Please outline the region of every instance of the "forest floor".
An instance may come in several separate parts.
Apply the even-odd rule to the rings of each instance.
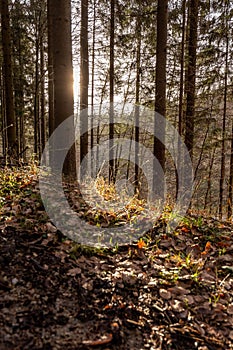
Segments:
[[[9,171],[4,169],[0,173],[0,350],[23,349],[37,350],[62,349],[72,350],[81,349],[106,349],[128,350],[152,349],[188,350],[197,349],[202,350],[233,349],[233,225],[210,218],[187,216],[173,233],[167,235],[161,222],[153,229],[150,241],[136,242],[132,245],[122,246],[115,250],[93,249],[76,244],[63,236],[51,223],[44,210],[40,199],[36,173],[24,171]]]

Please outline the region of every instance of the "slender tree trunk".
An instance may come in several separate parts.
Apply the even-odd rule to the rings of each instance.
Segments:
[[[45,120],[45,81],[44,52],[43,37],[41,37],[40,44],[40,147],[40,157],[44,149],[46,137],[45,136],[45,127],[46,129]]]
[[[139,105],[140,97],[140,81],[141,59],[141,2],[139,1],[138,15],[136,23],[137,26],[136,31],[137,44],[136,57],[136,82],[135,103],[135,167],[134,172],[135,170],[134,184],[135,190],[135,194],[139,192],[139,168],[140,170],[139,163],[139,125],[140,109]]]
[[[15,91],[15,96],[17,96],[16,100],[15,98],[15,103],[17,104],[16,108],[18,111],[18,127],[19,131],[18,135],[19,147],[19,152],[22,156],[23,160],[26,160],[25,149],[25,141],[24,120],[24,111],[25,107],[24,102],[24,87],[23,78],[24,80],[22,66],[23,65],[22,60],[22,44],[19,37],[18,49],[19,69],[17,94]]]
[[[201,151],[200,151],[198,160],[194,173],[193,182],[195,182],[199,168],[203,158],[204,150],[206,142],[209,132],[211,124],[211,122],[213,111],[213,106],[214,100],[212,99],[211,103],[210,112],[209,119],[208,117],[207,123],[207,127],[206,131],[202,144]]]
[[[48,0],[47,3],[47,8],[48,38],[48,95],[49,113],[48,120],[49,132],[49,136],[51,136],[54,130],[54,81],[53,62],[53,55],[52,44],[53,36],[52,32],[53,28],[52,18],[52,14],[54,3],[53,1]],[[52,154],[50,154],[51,158]]]
[[[227,86],[228,80],[228,63],[229,45],[228,34],[228,30],[226,30],[226,46],[225,61],[225,65],[224,86],[224,103],[223,110],[222,131],[222,139],[221,160],[221,169],[220,173],[219,194],[219,218],[222,219],[223,213],[223,201],[224,191],[225,171],[225,160],[226,144],[225,140],[226,132],[226,126],[227,108],[227,104],[228,84]]]
[[[124,90],[124,100],[122,106],[121,112],[121,116],[123,116],[124,111],[126,103],[127,103],[127,99],[130,91],[130,81],[133,69],[133,63],[131,63],[130,69],[129,69],[127,81],[126,86],[126,90]]]
[[[160,138],[154,137],[154,150],[153,152],[155,157],[159,162],[163,170],[165,169],[165,122],[159,123],[156,113],[158,113],[165,118],[166,114],[166,72],[167,50],[167,31],[168,9],[168,0],[158,0],[157,15],[157,34],[156,57],[156,65],[155,108],[155,132]],[[154,178],[153,185],[153,193],[157,192],[159,198],[164,198],[164,183],[157,178],[157,171],[155,161],[153,167]]]
[[[186,116],[187,110],[186,112],[187,104],[187,93],[189,86],[188,82],[189,78],[188,74],[189,56],[188,48],[189,44],[189,40],[190,30],[189,31],[190,23],[190,1],[192,0],[185,0],[187,1],[186,6],[186,10],[187,16],[185,32],[184,47],[184,83],[183,102],[183,134],[185,137],[186,129]]]
[[[88,0],[81,0],[81,29],[80,44],[81,54],[80,77],[80,102],[81,124],[81,128],[80,133],[81,131],[80,144],[80,165],[82,162],[82,171],[81,173],[83,177],[87,171],[87,165],[84,159],[88,152],[88,92],[89,74],[88,53]]]
[[[102,107],[104,99],[105,92],[108,81],[108,74],[106,74],[104,82],[104,84],[101,90],[101,94],[99,108],[98,117],[98,121],[100,121],[102,111]],[[99,171],[98,165],[99,163],[99,147],[98,147],[100,143],[100,122],[98,122],[98,124],[96,132],[96,142],[97,146],[96,159],[96,166],[97,164],[96,173],[100,172]]]
[[[232,220],[232,205],[233,187],[233,120],[232,123],[231,140],[231,149],[230,162],[229,179],[228,197],[228,212],[227,214],[228,220]]]
[[[194,131],[195,106],[195,101],[196,69],[196,65],[197,43],[198,16],[199,0],[193,0],[189,2],[189,17],[188,21],[189,25],[188,46],[188,57],[187,80],[187,86],[186,109],[186,124],[185,143],[190,154],[191,160],[193,157]]]
[[[212,173],[214,162],[217,144],[215,142],[214,150],[213,148],[212,155],[210,161],[208,175],[207,186],[207,190],[205,196],[204,206],[204,210],[206,210],[208,205],[208,199],[209,197],[210,207],[209,211],[211,215],[211,213],[212,207],[211,209],[212,204],[211,191],[211,187]]]
[[[2,151],[5,162],[6,162],[6,154],[7,142],[6,125],[6,118],[5,107],[4,84],[3,80],[4,80],[2,73],[2,67],[0,67],[0,77],[1,95],[1,126],[2,144]]]
[[[204,149],[209,132],[210,129],[212,116],[213,110],[214,99],[212,99],[211,103],[209,119],[207,121],[207,127],[206,131],[202,144],[201,150],[199,156],[199,157],[194,173],[193,182],[195,182],[199,168],[203,158],[204,150]],[[204,209],[206,209],[207,202],[209,193],[210,193],[211,183],[211,176],[214,158],[214,155],[211,159],[210,163],[208,179],[207,184],[207,190],[204,203]],[[195,194],[195,188],[193,192],[193,198]],[[214,153],[215,155],[216,146],[215,144],[214,148],[215,147]]]
[[[5,88],[5,103],[6,121],[7,143],[7,152],[10,158],[17,159],[18,157],[18,148],[16,134],[16,127],[14,106],[13,83],[12,59],[11,48],[11,37],[10,18],[8,4],[8,0],[1,0],[1,25],[2,39],[3,61],[4,82]]]
[[[113,158],[114,154],[113,146],[114,132],[114,48],[115,32],[114,28],[115,24],[115,0],[111,0],[110,3],[111,10],[110,21],[110,69],[109,73],[110,85],[110,98],[109,119],[109,172],[109,183],[115,181],[114,176],[114,167],[115,163]]]
[[[178,126],[179,136],[182,137],[183,135],[183,126],[184,122],[183,113],[183,108],[184,100],[183,102],[184,88],[184,73],[185,53],[185,49],[186,17],[186,0],[182,0],[182,39],[181,43],[180,64],[180,75],[179,96],[179,109]],[[182,184],[184,175],[182,169],[183,168],[180,163],[183,158],[183,155],[179,154],[181,153],[180,143],[178,141],[177,158],[178,169],[176,169],[176,197],[177,199],[179,188],[179,179],[180,181]],[[183,177],[180,180],[178,177],[178,176]]]
[[[184,79],[184,63],[185,43],[185,38],[186,18],[186,0],[183,0],[182,3],[182,40],[181,45],[180,64],[180,80],[179,99],[179,118],[178,125],[179,135],[182,136],[183,134],[183,107]]]
[[[94,10],[93,17],[92,37],[92,70],[91,75],[92,73],[91,88],[91,138],[90,142],[91,152],[92,157],[91,158],[91,173],[92,177],[94,175],[93,162],[93,152],[92,150],[94,146],[94,131],[93,127],[94,109],[94,98],[95,78],[95,48],[96,28],[96,0],[94,0],[93,7],[93,12]]]
[[[38,31],[36,28],[36,47],[35,62],[35,66],[34,95],[34,150],[35,156],[38,156],[39,144],[39,132],[38,134],[39,128],[39,44]]]
[[[47,51],[48,55],[48,136],[50,137],[52,134],[54,130],[55,121],[54,120],[54,80],[53,59],[53,51],[52,47],[53,43],[53,24],[52,13],[54,4],[52,0],[47,0],[47,25],[48,47]],[[53,147],[50,147],[49,154],[49,162],[51,166],[54,162],[54,156]]]

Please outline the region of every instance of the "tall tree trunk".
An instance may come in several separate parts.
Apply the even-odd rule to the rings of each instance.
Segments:
[[[168,0],[158,0],[157,15],[157,33],[156,56],[156,71],[155,94],[155,130],[156,134],[160,137],[160,141],[157,137],[154,137],[154,150],[153,152],[155,157],[159,162],[164,171],[165,165],[165,122],[159,123],[156,113],[158,113],[165,118],[166,114],[166,73],[167,51],[167,31],[168,9]],[[153,185],[153,193],[158,192],[159,199],[164,197],[164,183],[160,182],[156,175],[157,171],[155,161],[153,167],[154,178]]]
[[[17,41],[18,49],[18,57],[19,63],[18,72],[16,73],[15,82],[15,108],[17,112],[16,119],[18,119],[18,132],[17,137],[19,145],[19,154],[21,154],[21,158],[26,161],[25,146],[25,140],[24,119],[24,112],[25,108],[24,95],[24,83],[23,64],[22,60],[23,61],[21,37],[21,33],[18,33],[18,43]]]
[[[141,59],[141,1],[139,0],[139,5],[137,18],[136,25],[136,36],[137,40],[136,59],[136,81],[135,102],[135,155],[135,170],[134,168],[135,174],[134,181],[135,193],[137,194],[139,191],[139,168],[140,170],[139,163],[139,119],[140,109],[139,105],[140,97],[140,81]]]
[[[227,214],[228,220],[232,220],[232,205],[233,187],[233,120],[232,123],[231,140],[231,149],[230,162],[229,179],[228,197],[228,212]]]
[[[178,125],[179,135],[182,136],[183,134],[183,104],[184,76],[184,63],[185,43],[185,38],[186,18],[186,0],[183,0],[182,3],[182,38],[181,45],[180,64],[180,80],[179,99],[179,118]]]
[[[96,0],[94,0],[93,5],[93,12],[94,10],[93,17],[92,37],[92,69],[91,76],[92,74],[91,87],[91,138],[90,142],[91,152],[91,173],[92,177],[94,175],[93,162],[92,163],[93,157],[93,152],[92,150],[94,146],[94,131],[93,127],[94,109],[94,105],[95,85],[95,48],[96,28]]]
[[[46,129],[45,122],[45,76],[44,57],[44,52],[43,37],[41,34],[40,45],[40,157],[45,147],[45,138],[46,140],[45,133],[45,127]]]
[[[49,136],[51,136],[53,131],[54,131],[54,86],[53,65],[53,60],[52,39],[52,32],[53,28],[52,21],[52,10],[53,2],[51,1],[47,1],[47,20],[48,26],[47,24],[48,30],[48,92],[49,112],[48,122],[49,126]]]
[[[4,84],[4,80],[2,72],[2,67],[0,67],[0,80],[1,94],[0,98],[1,106],[1,127],[2,145],[2,151],[5,162],[6,160],[7,137],[6,130],[6,122],[5,103],[5,97]]]
[[[212,172],[214,164],[215,155],[217,146],[217,143],[215,143],[214,148],[209,157],[210,157],[209,168],[208,173],[207,184],[207,188],[205,196],[204,205],[204,210],[206,210],[208,205],[208,199],[209,199],[210,206],[209,211],[210,215],[211,214],[212,206],[211,189]]]
[[[229,49],[228,28],[228,24],[227,22],[226,24],[226,45],[225,60],[225,64],[224,85],[224,102],[223,109],[222,130],[222,139],[221,160],[220,180],[219,187],[219,218],[222,219],[223,213],[223,199],[224,192],[225,170],[225,160],[226,144],[225,140],[226,132],[226,125],[227,109],[227,105],[228,83],[228,69]],[[225,11],[225,16],[227,16],[227,5]]]
[[[38,156],[39,144],[39,40],[38,27],[36,30],[36,41],[35,46],[36,44],[35,64],[35,69],[34,88],[34,150],[35,156]]]
[[[191,160],[193,157],[194,129],[195,107],[196,68],[197,43],[198,16],[199,0],[190,0],[189,3],[189,17],[188,21],[189,25],[188,46],[188,57],[187,80],[187,87],[186,108],[185,143],[190,154]]]
[[[53,26],[49,29],[50,37],[51,52],[49,48],[49,53],[52,53],[52,57],[50,61],[53,65],[53,74],[54,92],[53,97],[54,119],[54,130],[69,117],[69,124],[66,130],[63,131],[62,137],[58,144],[53,145],[55,158],[52,164],[52,169],[56,170],[57,166],[56,162],[67,150],[67,140],[71,139],[75,139],[74,132],[74,119],[70,118],[74,113],[73,88],[72,48],[71,37],[71,6],[70,1],[64,0],[48,0],[48,4],[50,12],[49,15],[51,17],[47,24]],[[63,173],[71,178],[76,178],[76,164],[75,143],[70,149],[66,157],[63,168]]]
[[[87,169],[87,165],[84,159],[88,152],[88,92],[89,74],[88,53],[88,0],[81,0],[81,28],[80,45],[81,53],[80,76],[80,105],[81,125],[80,123],[81,131],[80,129],[81,134],[80,141],[80,165],[82,161],[82,176],[86,175]]]
[[[185,49],[186,17],[186,0],[182,0],[182,38],[181,43],[180,64],[180,75],[179,96],[179,110],[178,125],[178,129],[180,137],[184,136],[183,135],[183,125],[184,121],[183,114],[183,108],[184,100],[183,102],[184,88],[184,73],[185,53]],[[178,143],[177,156],[177,160],[178,168],[176,171],[176,199],[178,195],[179,185],[179,180],[178,176],[183,177],[180,179],[182,184],[183,179],[184,175],[182,170],[181,172],[182,167],[180,163],[182,158],[183,158],[181,154],[180,155],[181,150],[180,143]]]
[[[54,82],[53,61],[53,51],[52,47],[53,41],[53,33],[52,35],[53,28],[52,13],[53,9],[52,8],[54,5],[53,1],[48,0],[47,3],[47,25],[48,47],[48,131],[49,137],[51,136],[54,130]],[[49,156],[49,164],[53,164],[54,160],[53,155],[54,157],[53,147],[50,147]]]
[[[7,142],[7,152],[10,158],[17,159],[18,155],[18,149],[16,133],[16,127],[14,106],[13,83],[12,61],[11,46],[11,38],[10,17],[9,13],[8,0],[1,0],[1,25],[2,39],[3,61],[4,84],[5,86],[5,104],[6,120]]]
[[[110,87],[110,99],[109,120],[109,173],[109,182],[113,182],[115,181],[114,176],[114,165],[115,163],[113,158],[114,152],[113,148],[114,130],[114,48],[115,32],[114,28],[115,24],[115,0],[111,0],[110,3],[111,10],[110,21],[110,69],[109,73]]]
[[[104,82],[104,84],[102,87],[100,95],[100,99],[98,115],[98,123],[96,133],[96,144],[99,146],[100,142],[100,121],[102,110],[103,103],[106,89],[108,81],[108,74],[106,74]],[[97,174],[98,173],[100,169],[98,168],[99,160],[99,147],[98,148],[97,146],[96,159],[96,166],[97,166],[95,170],[96,170]]]

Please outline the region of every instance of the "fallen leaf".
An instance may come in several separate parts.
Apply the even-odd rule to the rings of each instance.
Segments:
[[[67,273],[67,275],[71,276],[75,276],[81,274],[82,269],[81,271],[81,269],[77,267],[77,268],[70,269]]]
[[[141,249],[145,247],[146,245],[146,244],[141,238],[137,243],[138,248]]]
[[[166,300],[171,299],[172,295],[171,292],[165,289],[162,289],[162,287],[159,291],[160,296],[164,299]]]
[[[180,313],[180,312],[184,311],[184,303],[176,299],[169,301],[170,304],[173,310]]]
[[[184,226],[181,228],[182,233],[183,232],[186,233],[190,232],[190,229]]]

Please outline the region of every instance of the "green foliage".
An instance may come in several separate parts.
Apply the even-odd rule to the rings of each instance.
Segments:
[[[77,259],[80,255],[83,255],[89,257],[99,255],[107,255],[111,252],[107,249],[99,247],[94,247],[83,245],[84,244],[73,243],[70,251],[70,255],[73,259]]]
[[[0,169],[0,207],[3,206],[6,201],[13,201],[17,198],[25,197],[25,194],[30,195],[32,194],[30,190],[30,185],[36,181],[37,175],[37,169],[35,165],[31,165],[23,168],[6,168]]]

